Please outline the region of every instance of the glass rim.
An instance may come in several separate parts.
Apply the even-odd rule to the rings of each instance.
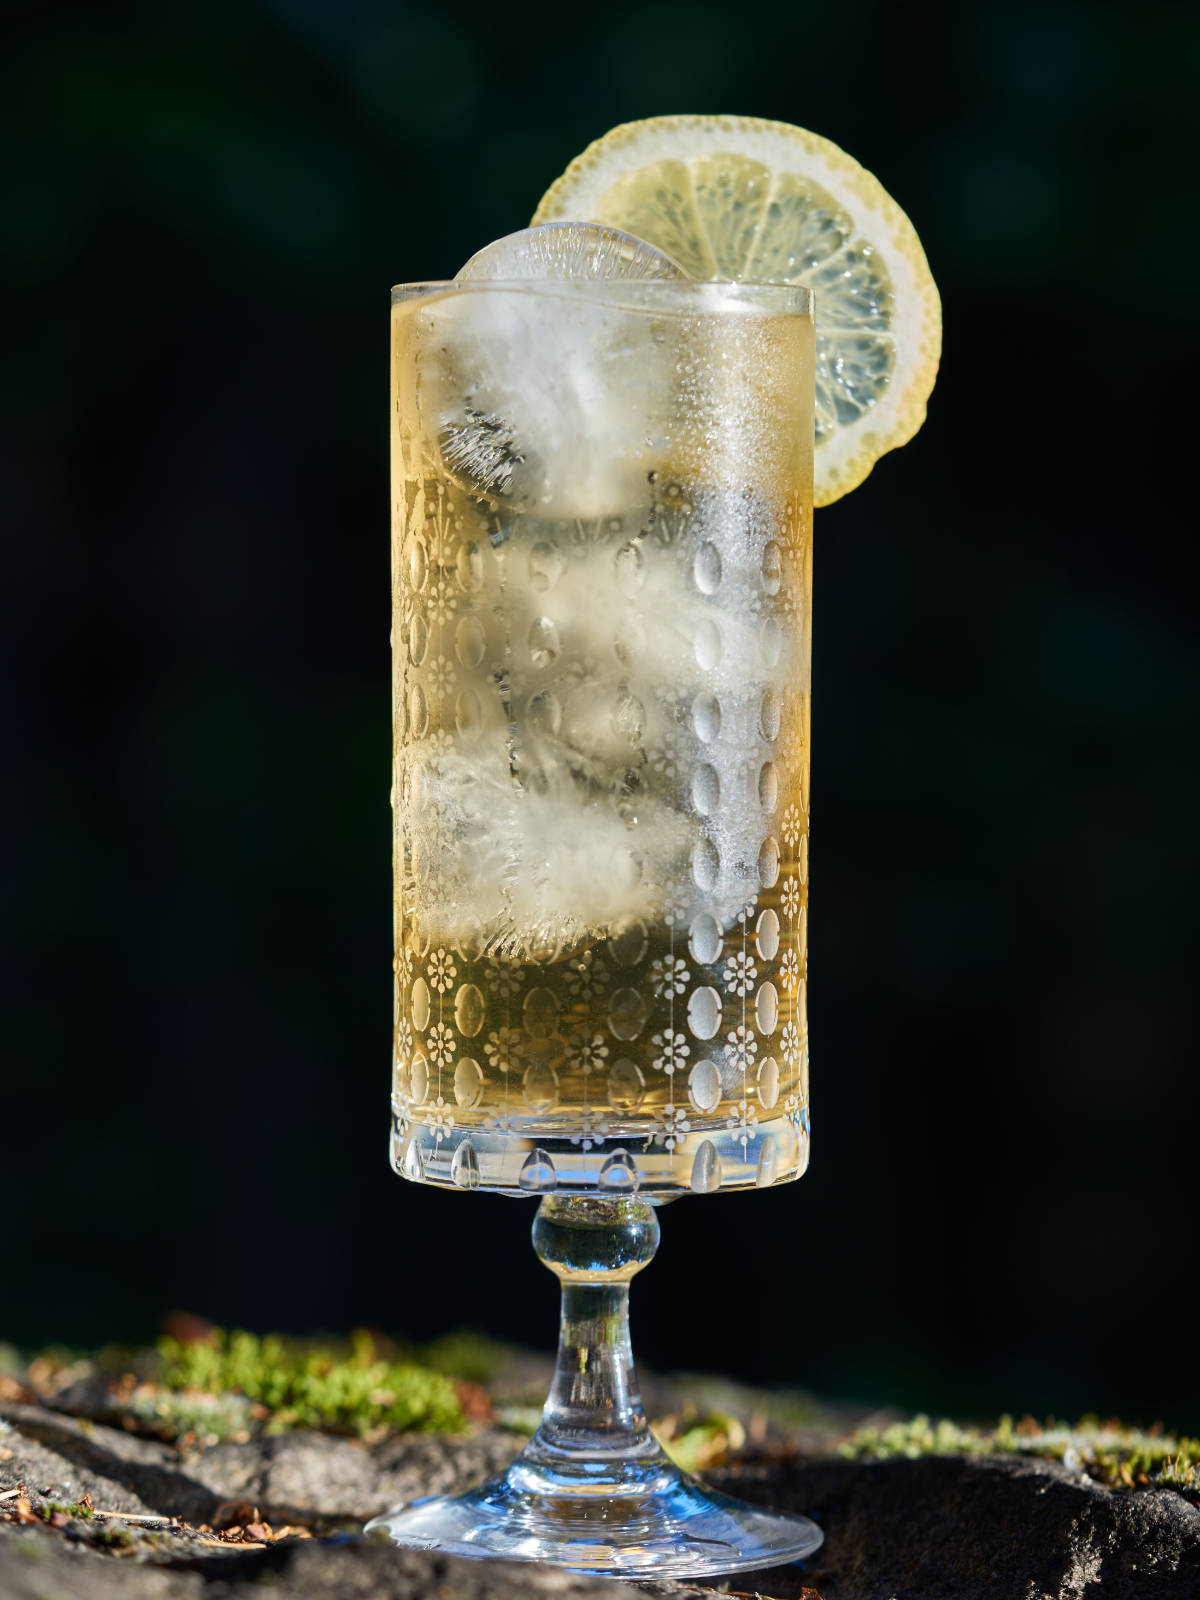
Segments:
[[[428,297],[479,293],[494,290],[540,297],[557,296],[646,309],[675,301],[699,301],[705,310],[756,308],[779,314],[814,317],[815,293],[809,286],[776,280],[753,280],[621,278],[524,279],[427,280],[393,285],[390,292],[393,307]]]

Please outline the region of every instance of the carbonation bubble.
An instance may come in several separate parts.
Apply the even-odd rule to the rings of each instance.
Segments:
[[[414,666],[420,666],[425,657],[427,649],[427,628],[423,617],[418,613],[414,613],[409,626],[409,634],[408,638],[410,658]]]
[[[639,1176],[630,1155],[625,1150],[616,1150],[601,1166],[598,1178],[599,1187],[607,1192],[631,1193],[639,1187]]]
[[[721,707],[716,695],[710,692],[702,692],[695,697],[692,704],[692,720],[694,729],[698,737],[705,742],[710,742],[718,737],[721,726]]]
[[[763,764],[759,777],[759,801],[764,811],[769,814],[775,811],[778,800],[779,785],[777,770],[771,760]]]
[[[634,922],[622,930],[610,941],[609,951],[617,965],[624,967],[635,966],[643,957],[647,947],[647,935],[644,923]]]
[[[479,699],[474,690],[468,687],[463,689],[457,697],[455,712],[455,722],[458,733],[467,741],[472,741],[478,737],[482,728],[482,711]]]
[[[756,1169],[755,1180],[756,1185],[762,1187],[769,1186],[775,1179],[778,1161],[777,1148],[774,1140],[770,1134],[764,1135]]]
[[[532,664],[537,668],[543,668],[553,663],[560,651],[560,642],[558,630],[555,624],[549,617],[542,616],[535,619],[529,627],[528,644]]]
[[[420,590],[424,585],[427,572],[427,556],[424,542],[417,536],[412,542],[409,554],[409,586],[414,592]]]
[[[783,553],[779,542],[773,539],[767,542],[762,557],[761,571],[763,588],[767,594],[773,596],[777,594],[782,584],[783,564]]]
[[[479,1187],[480,1175],[476,1153],[469,1139],[464,1139],[456,1149],[452,1158],[450,1168],[450,1177],[457,1187],[467,1189],[473,1189]]]
[[[455,1021],[458,1029],[465,1037],[474,1037],[479,1033],[483,1025],[485,1014],[485,1002],[480,990],[474,983],[467,983],[460,988],[455,997],[454,1007]]]
[[[719,992],[711,986],[703,986],[693,991],[688,1000],[687,1009],[688,1026],[694,1037],[706,1040],[714,1037],[720,1026],[722,1010],[722,1000]]]
[[[558,1015],[558,1001],[553,991],[546,987],[535,987],[526,994],[523,1004],[522,1014],[525,1027],[531,1030],[553,1031],[557,1023]]]
[[[428,1025],[430,1015],[430,992],[424,977],[417,977],[413,984],[411,994],[411,1015],[414,1028],[422,1033]]]
[[[763,841],[758,858],[758,872],[760,884],[765,888],[771,888],[778,879],[780,867],[780,856],[779,847],[774,837],[768,837]]]
[[[472,615],[466,615],[458,621],[455,636],[455,648],[458,659],[463,666],[477,667],[483,659],[486,647],[486,639],[483,627],[478,618]]]
[[[707,913],[702,913],[693,922],[689,931],[689,949],[694,959],[701,964],[710,964],[718,959],[722,945],[721,931],[713,917]]]
[[[772,743],[778,736],[781,720],[781,708],[780,697],[774,689],[768,687],[763,693],[760,710],[759,725],[763,738]]]
[[[720,554],[716,546],[710,541],[705,541],[696,553],[693,564],[693,573],[696,584],[702,593],[710,595],[715,593],[720,585],[722,577],[722,564]]]
[[[640,993],[633,988],[621,988],[612,994],[609,1009],[609,1027],[615,1037],[626,1042],[637,1038],[641,1032],[646,1018],[646,1004]]]
[[[471,1057],[462,1057],[455,1068],[453,1089],[456,1101],[460,1107],[471,1108],[477,1105],[482,1097],[484,1085],[483,1071],[479,1063]]]
[[[704,670],[714,670],[720,662],[722,651],[722,640],[720,630],[715,621],[706,619],[699,623],[694,636],[694,652],[697,663]]]
[[[562,716],[561,706],[556,696],[550,690],[544,690],[530,697],[527,707],[526,717],[527,725],[532,732],[543,737],[553,737],[557,735],[561,726]]]
[[[476,592],[482,587],[484,579],[484,559],[481,547],[475,541],[466,541],[459,548],[456,560],[456,574],[460,585],[466,592]]]
[[[713,766],[707,763],[701,763],[694,770],[692,784],[692,798],[695,809],[701,816],[711,816],[717,809],[720,798],[720,786],[718,773]]]
[[[616,1111],[623,1113],[634,1113],[641,1105],[645,1092],[645,1078],[639,1067],[634,1062],[622,1057],[614,1063],[608,1075],[607,1084],[607,1094],[610,1106]]]
[[[772,909],[767,909],[760,914],[756,926],[756,946],[760,958],[768,961],[774,959],[779,949],[780,937],[780,925],[777,913]]]
[[[529,571],[531,587],[538,593],[545,593],[557,582],[566,566],[566,559],[556,546],[545,540],[534,545],[529,556]]]
[[[428,1094],[430,1078],[427,1060],[423,1054],[418,1053],[413,1060],[410,1074],[411,1096],[414,1103],[419,1105],[424,1103]]]
[[[558,1104],[559,1092],[558,1079],[554,1069],[545,1063],[537,1062],[528,1067],[523,1075],[522,1086],[524,1098],[531,1112],[542,1113],[552,1110]]]
[[[757,1081],[759,1100],[764,1109],[771,1109],[777,1104],[779,1092],[779,1069],[774,1057],[766,1057],[758,1068]]]
[[[707,1113],[715,1109],[721,1098],[721,1087],[719,1071],[715,1063],[710,1060],[705,1060],[694,1064],[688,1079],[688,1091],[691,1102],[699,1111]]]
[[[541,1193],[553,1191],[557,1186],[557,1174],[550,1155],[538,1147],[526,1158],[518,1176],[518,1186],[524,1191]]]
[[[697,1149],[693,1163],[690,1181],[690,1185],[694,1192],[701,1193],[713,1192],[720,1187],[722,1176],[722,1167],[720,1158],[713,1144],[706,1138]]]
[[[764,1035],[768,1036],[774,1032],[778,1018],[778,994],[772,982],[766,982],[760,988],[757,994],[755,1004],[755,1013],[758,1029]]]
[[[409,703],[409,726],[411,737],[418,740],[424,737],[428,726],[428,715],[425,694],[420,684],[414,684],[410,690]]]
[[[692,850],[691,863],[692,876],[698,888],[705,892],[711,892],[717,883],[720,867],[720,858],[716,844],[706,836],[697,841]]]

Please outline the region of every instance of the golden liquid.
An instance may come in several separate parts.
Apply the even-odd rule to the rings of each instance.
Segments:
[[[649,1136],[661,1151],[687,1150],[706,1129],[748,1138],[784,1121],[807,1134],[806,908],[810,722],[811,518],[811,323],[802,318],[659,316],[587,306],[578,321],[583,350],[609,340],[638,381],[606,408],[603,387],[564,375],[524,411],[519,366],[476,384],[470,409],[460,398],[466,358],[446,359],[457,331],[450,304],[404,303],[393,310],[393,651],[396,987],[393,1103],[402,1119],[447,1141],[470,1129],[568,1139],[582,1151]],[[509,310],[496,290],[494,307],[470,307],[485,328]],[[809,384],[772,384],[774,372],[806,371]]]

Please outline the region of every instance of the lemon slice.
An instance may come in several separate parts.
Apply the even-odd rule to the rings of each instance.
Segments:
[[[661,250],[621,230],[595,224],[555,222],[534,227],[498,239],[474,254],[456,274],[457,281],[547,280],[636,279],[685,279],[688,275]]]
[[[588,147],[543,196],[532,222],[586,219],[624,230],[665,252],[693,278],[768,280],[805,284],[816,292],[815,503],[829,504],[860,484],[882,454],[908,441],[921,425],[937,371],[941,339],[940,301],[921,244],[908,218],[872,175],[830,141],[788,124],[741,117],[680,115],[622,124]]]

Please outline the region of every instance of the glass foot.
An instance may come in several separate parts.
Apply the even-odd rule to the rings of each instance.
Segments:
[[[383,1530],[396,1544],[464,1556],[547,1562],[583,1572],[622,1577],[715,1575],[783,1564],[810,1555],[823,1541],[822,1531],[808,1517],[764,1511],[708,1489],[664,1460],[655,1463],[640,1474],[627,1473],[618,1487],[607,1477],[590,1496],[585,1485],[571,1483],[569,1492],[552,1492],[545,1473],[517,1459],[507,1473],[461,1495],[428,1497],[373,1519],[366,1531]]]

